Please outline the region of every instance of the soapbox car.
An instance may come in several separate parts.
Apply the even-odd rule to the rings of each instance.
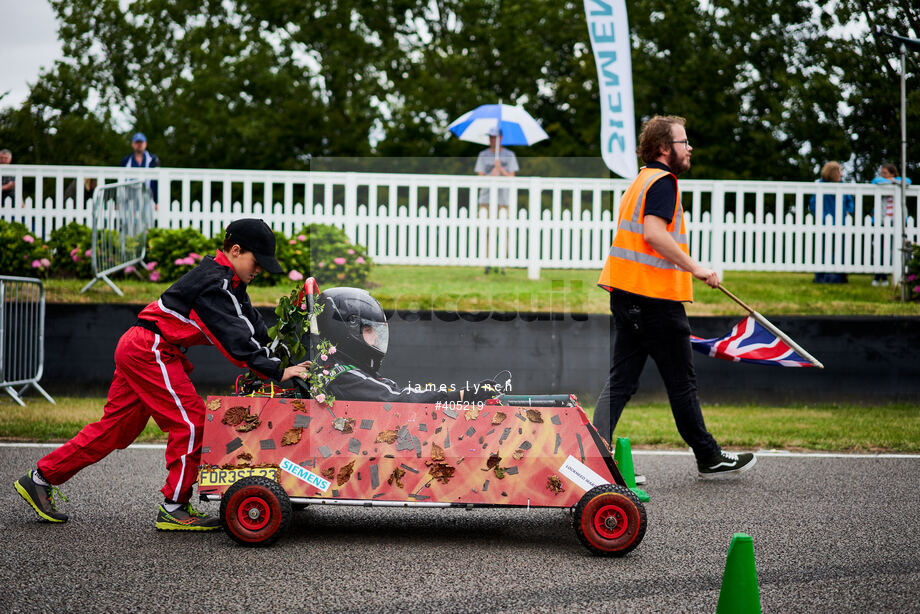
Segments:
[[[289,525],[293,509],[315,504],[415,507],[547,507],[571,509],[576,535],[592,553],[621,556],[638,547],[646,531],[645,507],[627,487],[609,451],[573,395],[506,396],[483,403],[437,403],[427,404],[337,401],[331,406],[310,399],[226,396],[208,397],[198,495],[205,501],[220,501],[220,519],[227,534],[242,545],[270,545]]]

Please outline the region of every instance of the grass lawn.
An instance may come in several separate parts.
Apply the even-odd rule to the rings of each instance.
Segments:
[[[23,441],[65,441],[72,437],[85,425],[101,419],[105,398],[83,397],[55,397],[56,404],[52,404],[32,393],[25,398],[26,406],[22,408],[10,398],[0,399],[0,439]],[[139,442],[166,441],[166,436],[151,419],[138,439]]]
[[[840,404],[826,404],[777,407],[758,405],[730,406],[706,405],[703,410],[707,428],[721,445],[728,448],[844,451],[851,452],[920,452],[920,408],[914,404],[903,403],[877,406],[863,406]],[[688,448],[677,433],[670,407],[665,403],[627,405],[617,426],[616,435],[629,437],[633,446]]]
[[[595,286],[599,270],[542,270],[540,281],[527,280],[526,269],[507,269],[506,275],[485,274],[481,267],[439,266],[375,266],[372,271],[369,289],[385,309],[477,311],[608,313],[608,294]],[[811,274],[739,272],[727,271],[723,285],[751,306],[766,315],[920,315],[920,302],[899,303],[896,288],[872,287],[870,275],[851,275],[849,284],[813,284]],[[145,304],[157,298],[167,285],[145,282],[132,278],[118,278],[116,283],[126,295],[120,298],[101,281],[85,294],[79,293],[86,280],[47,280],[45,284],[47,301],[61,303],[126,303]],[[740,315],[742,309],[720,292],[696,281],[694,285],[695,302],[688,306],[688,315]],[[254,304],[274,306],[281,295],[288,293],[294,283],[289,282],[272,287],[253,287],[248,290]]]
[[[754,406],[708,406],[703,410],[707,426],[722,446],[733,448],[758,449],[762,448],[861,451],[920,452],[920,410],[915,405],[901,404],[874,406],[836,405],[827,404],[789,407]],[[9,399],[0,400],[0,440],[62,441],[71,437],[85,424],[101,417],[104,398],[57,397],[57,405],[30,396],[24,409]],[[633,446],[648,447],[687,448],[676,430],[669,407],[664,403],[631,404],[623,413],[616,434],[629,437]],[[137,441],[165,441],[165,436],[151,420]],[[593,414],[593,407],[587,407],[588,413]]]

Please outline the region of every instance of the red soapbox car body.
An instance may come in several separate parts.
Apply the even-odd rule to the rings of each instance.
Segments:
[[[646,515],[642,504],[626,486],[608,449],[573,396],[559,395],[530,397],[519,395],[479,404],[445,403],[426,404],[338,401],[331,406],[310,399],[228,396],[208,397],[199,483],[200,499],[220,502],[220,514],[224,529],[237,543],[264,546],[276,540],[289,525],[293,509],[312,504],[418,507],[546,507],[571,509],[577,536],[587,548],[596,554],[622,556],[639,545],[646,531]]]

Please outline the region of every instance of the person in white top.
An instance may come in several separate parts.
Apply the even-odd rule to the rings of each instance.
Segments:
[[[479,153],[475,167],[475,172],[480,176],[514,177],[519,168],[515,153],[501,146],[502,132],[498,126],[489,129],[489,148],[484,150]],[[481,189],[478,196],[479,214],[480,218],[488,217],[492,189]],[[499,215],[503,210],[507,216],[509,212],[510,197],[508,188],[499,188],[495,197]],[[485,266],[485,274],[495,271],[504,274],[503,268]],[[485,254],[488,256],[488,245]]]

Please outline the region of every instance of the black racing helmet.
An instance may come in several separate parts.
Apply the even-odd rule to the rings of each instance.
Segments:
[[[365,290],[346,287],[325,289],[317,298],[317,304],[324,306],[316,321],[320,336],[328,340],[357,366],[374,373],[378,371],[386,354],[388,345],[388,327],[386,317],[379,303]]]

